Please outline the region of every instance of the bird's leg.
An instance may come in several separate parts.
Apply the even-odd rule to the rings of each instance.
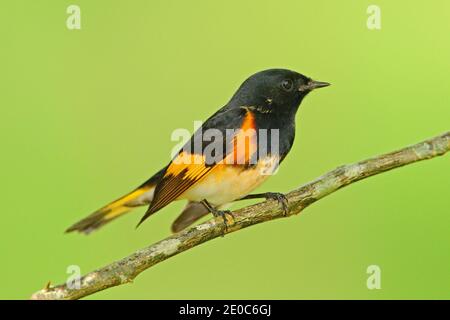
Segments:
[[[207,209],[212,213],[214,217],[222,217],[224,223],[225,229],[226,232],[228,229],[228,221],[227,223],[226,215],[230,215],[234,220],[234,217],[231,211],[229,210],[219,210],[213,206],[205,199],[200,202],[205,206],[206,210]]]
[[[260,198],[264,198],[267,200],[274,200],[278,201],[279,204],[283,210],[284,214],[284,216],[287,216],[289,210],[288,205],[288,200],[286,196],[284,194],[276,192],[268,192],[264,193],[256,194],[251,194],[237,200],[255,199]]]

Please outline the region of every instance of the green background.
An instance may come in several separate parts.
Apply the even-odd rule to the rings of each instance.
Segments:
[[[138,185],[168,162],[173,143],[169,137],[175,128],[192,128],[194,120],[203,120],[228,101],[235,89],[249,75],[264,68],[285,67],[334,85],[307,96],[299,112],[296,143],[279,172],[258,190],[286,192],[336,167],[396,149],[442,133],[450,129],[449,85],[450,58],[450,1],[414,2],[377,0],[382,16],[382,30],[369,30],[366,26],[368,1],[81,1],[9,1],[0,2],[0,39],[1,177],[0,298],[27,298],[47,283],[64,283],[68,265],[79,265],[83,274],[170,235],[169,226],[184,204],[176,202],[155,215],[137,230],[133,229],[145,209],[140,209],[89,236],[62,233],[66,227]],[[98,299],[269,298],[281,299],[314,298],[450,298],[450,199],[450,156],[446,156],[402,168],[357,183],[316,203],[299,216],[260,225],[209,242],[158,265],[140,275],[133,284],[113,288],[89,297]],[[66,29],[66,7],[72,3],[81,6],[81,30]],[[366,268],[373,263],[381,267],[381,290],[366,289]]]

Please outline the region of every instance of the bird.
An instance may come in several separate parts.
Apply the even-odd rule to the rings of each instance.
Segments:
[[[222,216],[227,227],[226,215],[232,213],[225,209],[233,202],[244,199],[272,199],[277,201],[287,214],[288,203],[285,195],[278,192],[250,193],[277,171],[279,166],[292,148],[295,136],[296,114],[304,98],[315,89],[326,87],[331,83],[314,80],[298,72],[286,69],[267,69],[253,74],[244,81],[226,104],[206,120],[172,159],[169,163],[145,182],[127,194],[101,208],[68,228],[65,232],[77,232],[88,234],[136,208],[142,206],[148,207],[138,226],[152,215],[175,200],[187,200],[186,206],[172,224],[171,231],[175,233],[183,230],[211,212],[214,217]]]

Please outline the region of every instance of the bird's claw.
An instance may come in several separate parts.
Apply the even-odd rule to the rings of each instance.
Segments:
[[[214,217],[222,217],[224,226],[224,231],[222,235],[223,237],[228,230],[229,224],[227,219],[227,215],[231,217],[233,222],[235,218],[231,210],[214,210],[212,213]]]
[[[287,198],[284,194],[276,192],[269,192],[265,194],[267,200],[275,200],[278,202],[282,209],[285,217],[286,215],[287,217],[289,210],[288,204],[288,200]]]

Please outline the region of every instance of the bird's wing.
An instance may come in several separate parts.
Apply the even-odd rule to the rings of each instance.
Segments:
[[[255,114],[248,108],[242,107],[243,108],[229,109],[223,112],[219,112],[214,115],[205,122],[200,130],[196,132],[173,160],[169,164],[163,177],[158,184],[155,189],[154,197],[147,211],[141,220],[139,224],[141,223],[152,214],[175,200],[191,187],[207,176],[216,166],[224,163],[229,164],[247,164],[257,153],[257,144],[256,133],[253,138],[251,132],[256,132]],[[206,151],[211,142],[205,140],[205,134],[207,129],[219,130],[222,134],[222,141],[213,141],[222,144],[222,152],[213,159],[207,158],[208,156]],[[196,142],[200,146],[196,152]],[[227,147],[230,143],[232,147]]]

